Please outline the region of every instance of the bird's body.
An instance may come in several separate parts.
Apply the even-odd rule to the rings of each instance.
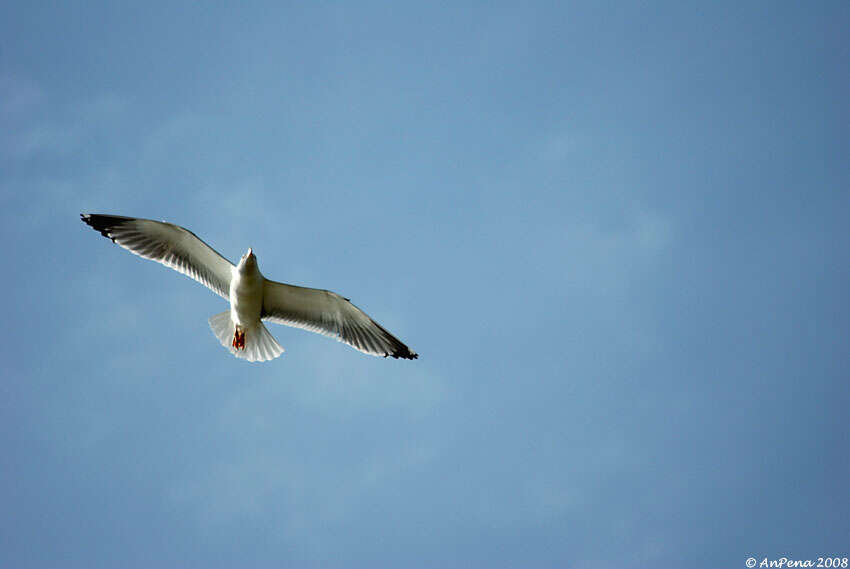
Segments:
[[[260,321],[263,296],[263,284],[264,278],[260,272],[253,252],[249,249],[247,256],[243,256],[239,264],[232,271],[229,298],[231,306],[231,317],[235,324],[244,328],[251,327]]]
[[[83,221],[117,244],[135,254],[164,264],[200,282],[230,302],[230,309],[209,319],[210,327],[223,346],[236,356],[251,361],[266,361],[278,357],[284,350],[265,327],[263,320],[301,328],[334,337],[367,354],[397,358],[414,359],[419,356],[346,299],[330,291],[296,286],[268,280],[260,272],[256,256],[250,247],[235,266],[185,228],[169,223],[137,218],[96,214],[80,214]]]
[[[248,252],[241,260],[239,264],[231,270],[232,274],[230,285],[229,298],[231,307],[230,312],[230,318],[234,325],[234,334],[231,346],[237,350],[245,350],[245,335],[252,337],[261,321],[261,315],[263,296],[263,284],[264,278],[260,272],[253,252],[250,248]]]

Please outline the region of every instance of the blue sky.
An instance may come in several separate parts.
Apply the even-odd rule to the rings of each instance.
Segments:
[[[848,555],[850,269],[848,3],[341,3],[7,3],[0,8],[0,229],[7,265],[0,351],[6,372],[0,386],[0,566],[32,568],[267,567],[743,567],[746,557]],[[270,364],[252,365],[226,354],[208,328],[206,318],[226,308],[221,299],[183,276],[125,253],[80,223],[78,213],[90,211],[163,219],[187,226],[231,260],[252,246],[267,277],[343,293],[422,355],[416,362],[374,359],[321,336],[272,325],[287,353]]]

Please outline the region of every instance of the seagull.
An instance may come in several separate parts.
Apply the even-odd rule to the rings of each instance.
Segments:
[[[209,318],[209,325],[221,344],[235,356],[253,362],[269,361],[281,355],[284,351],[262,322],[267,321],[303,329],[335,338],[369,355],[417,360],[418,355],[347,299],[332,291],[285,284],[266,279],[259,270],[256,256],[250,248],[242,255],[238,264],[234,265],[187,229],[174,224],[146,219],[111,215],[81,213],[82,221],[123,248],[138,256],[158,262],[194,279],[230,302],[230,309]]]

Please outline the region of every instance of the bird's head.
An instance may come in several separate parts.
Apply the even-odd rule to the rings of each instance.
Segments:
[[[249,248],[246,253],[241,256],[238,266],[239,269],[242,270],[250,269],[256,266],[256,257],[253,252],[251,247]]]

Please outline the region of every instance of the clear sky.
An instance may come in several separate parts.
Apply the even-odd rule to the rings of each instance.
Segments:
[[[846,2],[485,3],[313,2],[13,2],[0,5],[0,237],[5,257],[0,355],[0,566],[22,568],[306,568],[743,567],[746,558],[848,555],[850,528],[850,163],[850,5]],[[228,355],[208,329],[207,318],[227,308],[220,298],[176,272],[130,255],[79,222],[80,211],[165,219],[187,227],[233,261],[250,246],[270,279],[340,291],[421,354],[417,362],[376,359],[316,334],[269,325],[287,353],[270,364],[250,364]]]

